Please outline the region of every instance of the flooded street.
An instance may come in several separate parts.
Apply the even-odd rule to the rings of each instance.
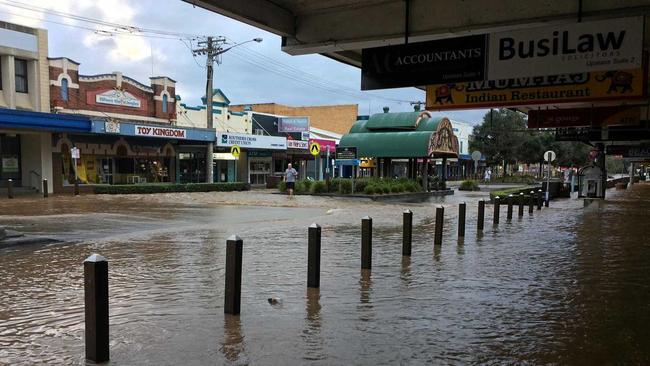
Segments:
[[[492,205],[487,206],[484,233],[476,233],[476,203],[488,193],[461,193],[423,203],[378,203],[369,201],[300,196],[293,200],[264,192],[200,193],[127,196],[35,197],[0,201],[0,226],[26,233],[58,239],[60,243],[0,248],[0,365],[84,364],[83,260],[95,251],[109,260],[111,365],[304,364],[469,364],[649,364],[650,356],[650,185],[637,185],[626,191],[608,190],[608,201],[583,208],[583,200],[559,200],[538,212],[506,222],[506,205],[501,205],[501,225],[492,227]],[[223,315],[225,239],[235,233],[244,240],[241,317]],[[323,226],[320,290],[306,289],[307,227],[313,221]],[[373,217],[373,273],[360,272],[360,218],[366,215]],[[413,254],[410,259],[401,257],[402,211],[408,207],[414,212]],[[435,205],[445,205],[445,228],[442,248],[433,248]],[[466,239],[456,239],[457,205],[464,200],[468,203]],[[280,297],[281,304],[270,306],[268,297]]]

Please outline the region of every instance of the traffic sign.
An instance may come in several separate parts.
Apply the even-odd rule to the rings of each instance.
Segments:
[[[233,145],[230,150],[231,154],[236,158],[238,158],[239,157],[241,152],[241,148],[237,145]]]
[[[544,153],[544,160],[548,162],[551,162],[555,160],[556,158],[556,154],[554,151],[550,150]]]
[[[80,150],[76,147],[72,147],[71,150],[71,158],[75,159],[79,159],[80,157]]]
[[[318,156],[320,153],[321,147],[319,143],[315,141],[312,141],[310,144],[309,148],[310,152],[313,156]]]
[[[472,160],[477,161],[479,161],[480,160],[482,155],[480,151],[475,151],[471,153]]]

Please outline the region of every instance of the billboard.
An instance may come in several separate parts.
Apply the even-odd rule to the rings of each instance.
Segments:
[[[643,16],[637,17],[610,19],[598,21],[564,24],[494,33],[489,35],[488,79],[493,80],[544,75],[588,72],[592,71],[633,69],[641,67],[641,56],[643,48]]]
[[[641,115],[640,107],[624,107],[573,108],[569,109],[554,109],[530,110],[528,114],[528,128],[546,128],[569,127],[596,126],[601,127],[606,126],[637,125],[640,123]]]
[[[530,77],[513,78],[507,79],[446,84],[429,85],[426,89],[426,108],[430,110],[463,109],[510,106],[538,105],[564,103],[589,102],[612,100],[643,99],[646,94],[645,71],[643,66],[637,69],[598,71],[583,73]]]
[[[485,78],[487,35],[475,35],[470,36],[407,44],[366,49],[362,50],[362,69],[361,90],[367,90],[404,87],[451,82],[481,80]]]
[[[286,133],[301,132],[309,132],[310,123],[309,122],[309,117],[280,117],[278,123],[278,131]]]

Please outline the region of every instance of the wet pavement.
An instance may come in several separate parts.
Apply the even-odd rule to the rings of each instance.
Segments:
[[[300,364],[467,364],[650,364],[650,185],[638,185],[627,191],[608,190],[608,201],[584,208],[581,200],[557,200],[541,211],[507,222],[503,204],[500,226],[492,227],[492,206],[487,205],[485,232],[475,232],[477,199],[488,197],[486,192],[458,193],[423,203],[394,204],[302,196],[287,202],[286,197],[259,192],[169,194],[132,196],[31,197],[0,201],[0,226],[63,241],[55,244],[18,246],[0,249],[0,365],[84,364],[83,260],[95,251],[109,259],[110,281],[111,365]],[[244,247],[241,317],[223,315],[225,239],[234,233],[243,237]],[[307,226],[315,221],[323,226],[321,290],[306,290]],[[360,272],[360,217],[373,216],[373,272]],[[413,256],[409,259],[401,258],[401,212],[408,207],[414,212]],[[437,204],[445,205],[445,230],[442,247],[433,249],[434,212]],[[456,239],[457,203],[468,202],[466,239]],[[279,296],[281,303],[272,307],[265,299]]]

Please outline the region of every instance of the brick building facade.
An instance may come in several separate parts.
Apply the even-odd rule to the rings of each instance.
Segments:
[[[170,78],[163,76],[150,78],[150,85],[145,85],[131,78],[124,76],[119,72],[114,72],[110,74],[90,75],[79,75],[79,63],[67,58],[49,58],[49,76],[51,107],[61,113],[68,113],[83,114],[91,116],[105,116],[109,114],[117,119],[140,120],[168,124],[172,123],[176,120],[175,81]]]
[[[303,106],[297,107],[290,106],[274,103],[264,103],[260,104],[231,105],[229,110],[241,112],[250,107],[255,112],[265,113],[282,116],[308,116],[310,119],[310,126],[317,128],[334,132],[341,134],[346,134],[357,119],[358,113],[358,105],[354,104],[346,105]]]

